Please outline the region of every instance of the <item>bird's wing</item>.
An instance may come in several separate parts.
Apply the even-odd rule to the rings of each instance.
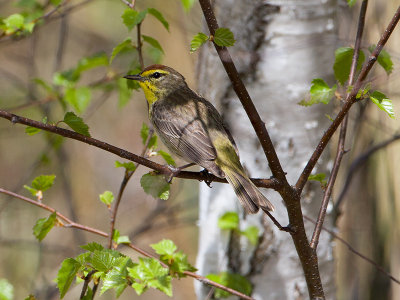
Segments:
[[[215,160],[216,156],[216,151],[212,143],[204,123],[198,115],[191,113],[187,113],[174,109],[168,109],[165,107],[154,105],[152,115],[152,121],[160,137],[166,145],[168,147],[177,154],[206,168],[207,168],[206,163]]]

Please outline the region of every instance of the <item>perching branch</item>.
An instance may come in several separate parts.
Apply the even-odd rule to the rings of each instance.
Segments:
[[[159,164],[130,152],[107,143],[57,126],[40,122],[10,113],[4,110],[0,110],[0,117],[8,120],[15,124],[17,123],[33,127],[57,134],[58,135],[83,142],[114,154],[120,157],[140,164],[156,171],[162,174],[171,175],[171,171],[167,166]],[[189,179],[193,179],[201,181],[205,181],[227,183],[226,180],[215,176],[211,174],[206,174],[201,172],[182,171],[174,177]],[[266,188],[279,189],[280,185],[278,181],[273,179],[252,179],[256,186]]]
[[[316,224],[312,237],[310,244],[311,248],[316,249],[318,245],[320,235],[324,221],[328,204],[330,199],[337,176],[340,166],[343,157],[346,152],[345,149],[345,143],[348,120],[348,113],[344,119],[341,125],[337,150],[337,152],[334,163],[328,183],[324,193],[323,199]],[[348,87],[353,85],[358,60],[362,37],[362,35],[365,23],[365,18],[368,2],[368,0],[364,0],[361,5],[358,23],[358,27],[356,37],[351,67],[349,77]],[[348,91],[346,99],[350,93]]]
[[[369,57],[367,61],[364,65],[351,91],[347,97],[342,108],[334,120],[325,132],[322,137],[315,150],[301,174],[296,184],[296,188],[299,193],[302,191],[308,179],[318,160],[331,138],[350,109],[353,104],[357,101],[356,97],[366,78],[377,59],[381,51],[395,28],[400,18],[400,6],[399,6],[391,21],[384,32],[372,54]]]
[[[70,227],[75,228],[93,233],[104,237],[108,237],[109,235],[102,231],[86,226],[74,222],[62,214],[55,211],[55,209],[37,201],[1,188],[0,189],[0,193],[2,193],[24,201],[34,205],[42,208],[51,212],[56,212],[57,217],[67,223],[62,225],[65,227]],[[243,299],[250,300],[254,300],[253,298],[246,295],[230,288],[222,285],[206,278],[193,272],[185,271],[184,274],[197,280],[203,283],[214,287],[219,288]],[[129,244],[123,244],[144,256],[151,258],[158,259],[158,258],[131,243]],[[169,267],[163,263],[164,262],[159,261],[165,268]]]

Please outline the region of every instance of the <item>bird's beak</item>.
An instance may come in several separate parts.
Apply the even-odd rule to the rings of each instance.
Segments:
[[[140,81],[144,81],[146,79],[143,77],[139,75],[141,74],[136,74],[138,75],[128,75],[124,76],[124,78],[132,80]]]

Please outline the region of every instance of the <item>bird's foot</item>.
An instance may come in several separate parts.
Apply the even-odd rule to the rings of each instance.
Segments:
[[[170,174],[166,174],[166,179],[168,183],[171,183],[173,177],[175,177],[184,169],[194,165],[194,163],[191,163],[184,165],[180,167],[176,167],[172,165],[167,164],[166,166],[167,166],[170,172],[168,173]]]
[[[211,173],[209,173],[207,169],[204,169],[201,171],[200,172],[204,178],[205,179],[203,179],[205,183],[206,183],[209,188],[211,188],[212,179],[209,177],[211,177]]]

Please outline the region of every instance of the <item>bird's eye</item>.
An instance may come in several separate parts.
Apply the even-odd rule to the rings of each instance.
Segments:
[[[156,73],[153,73],[152,77],[156,79],[160,78],[161,76],[162,75],[158,72],[154,72]]]

